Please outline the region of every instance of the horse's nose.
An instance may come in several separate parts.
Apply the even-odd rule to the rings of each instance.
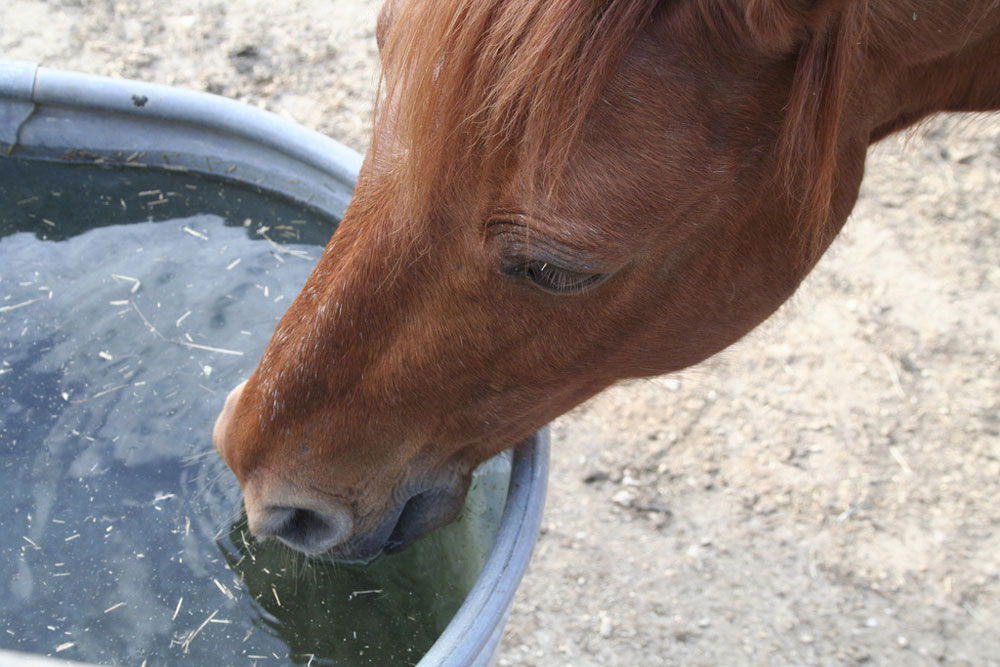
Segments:
[[[252,502],[246,504],[249,529],[258,538],[274,537],[293,549],[312,555],[325,553],[345,541],[351,535],[352,523],[347,511],[336,508],[321,508],[300,507],[292,505],[268,505],[255,509]]]

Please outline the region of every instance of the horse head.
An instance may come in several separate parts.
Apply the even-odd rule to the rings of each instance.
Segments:
[[[618,380],[662,374],[695,364],[738,340],[785,302],[840,228],[857,198],[867,146],[875,139],[935,109],[908,105],[890,91],[908,63],[870,41],[880,34],[861,0],[483,1],[398,0],[385,6],[377,26],[384,71],[375,132],[349,208],[310,278],[279,324],[254,374],[232,392],[215,427],[213,442],[242,485],[250,529],[306,552],[351,560],[408,542],[455,518],[475,466]]]

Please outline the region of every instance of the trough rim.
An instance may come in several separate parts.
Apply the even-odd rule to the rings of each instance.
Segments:
[[[199,172],[256,186],[338,218],[343,215],[364,159],[359,153],[329,137],[267,111],[221,96],[158,84],[45,68],[33,63],[0,59],[0,157],[95,163],[112,163],[123,166]],[[500,526],[480,573],[458,611],[418,665],[422,667],[476,667],[495,664],[501,635],[517,588],[523,576],[539,534],[547,484],[550,438],[547,425],[514,450],[509,488]],[[127,160],[137,141],[158,139],[166,142],[189,132],[226,137],[228,154],[204,157],[204,164],[192,153],[139,161]],[[0,649],[0,662],[23,667],[48,667],[52,665],[85,665],[47,656]],[[72,129],[74,114],[94,125],[126,122],[101,137]],[[130,136],[128,127],[147,127],[147,137]],[[231,170],[220,172],[211,160],[233,165]],[[317,198],[301,199],[311,188],[319,192]],[[281,164],[274,164],[275,155],[283,156]]]

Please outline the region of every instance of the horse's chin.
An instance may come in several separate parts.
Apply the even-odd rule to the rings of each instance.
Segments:
[[[370,562],[383,553],[389,554],[398,552],[422,537],[458,518],[468,489],[468,480],[460,480],[456,485],[438,486],[415,493],[386,513],[377,527],[365,533],[354,535],[345,542],[322,554],[308,554],[340,562]]]

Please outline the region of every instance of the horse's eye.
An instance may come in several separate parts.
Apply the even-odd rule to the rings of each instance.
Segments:
[[[537,286],[549,292],[556,294],[563,294],[578,293],[599,283],[606,278],[606,274],[571,271],[541,260],[521,260],[503,266],[503,271],[506,275],[531,281]]]

